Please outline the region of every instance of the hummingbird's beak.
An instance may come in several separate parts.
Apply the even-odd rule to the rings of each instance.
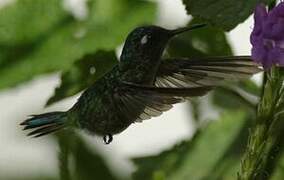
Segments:
[[[171,30],[170,32],[171,36],[176,36],[174,35],[180,34],[184,32],[185,32],[196,29],[201,28],[207,25],[205,24],[195,24],[197,25],[193,25],[189,27],[180,28],[175,30]]]

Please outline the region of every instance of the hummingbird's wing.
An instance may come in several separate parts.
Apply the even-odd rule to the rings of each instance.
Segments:
[[[262,71],[256,63],[252,61],[250,56],[232,56],[230,57],[213,57],[201,59],[175,58],[171,59],[167,59],[162,62],[157,73],[155,85],[158,87],[199,87],[211,85],[217,85],[227,79],[230,80],[238,80],[243,78],[247,78],[256,73]]]
[[[156,117],[160,115],[164,112],[172,108],[172,104],[183,102],[185,97],[201,96],[207,93],[213,87],[205,86],[207,87],[185,88],[162,88],[150,86],[146,86],[140,85],[125,82],[118,88],[117,88],[114,94],[114,98],[116,106],[119,112],[120,116],[131,122],[140,122],[144,120],[149,119],[152,117]]]

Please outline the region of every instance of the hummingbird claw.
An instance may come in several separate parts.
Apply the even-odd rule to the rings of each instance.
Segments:
[[[103,137],[104,143],[108,145],[109,144],[112,142],[113,138],[114,137],[110,134],[108,134]]]

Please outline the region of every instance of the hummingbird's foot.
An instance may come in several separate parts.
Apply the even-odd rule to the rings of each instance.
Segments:
[[[113,138],[114,137],[110,134],[108,134],[104,136],[103,139],[105,144],[110,144],[112,142]]]

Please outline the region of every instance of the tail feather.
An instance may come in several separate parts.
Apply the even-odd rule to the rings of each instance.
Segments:
[[[31,118],[28,119],[22,122],[20,125],[24,126],[24,129],[22,130],[32,129],[36,129],[31,132],[27,134],[28,136],[39,137],[44,135],[49,134],[58,130],[66,126],[67,117],[66,112],[50,112],[52,113],[48,113],[37,115],[32,115]]]

